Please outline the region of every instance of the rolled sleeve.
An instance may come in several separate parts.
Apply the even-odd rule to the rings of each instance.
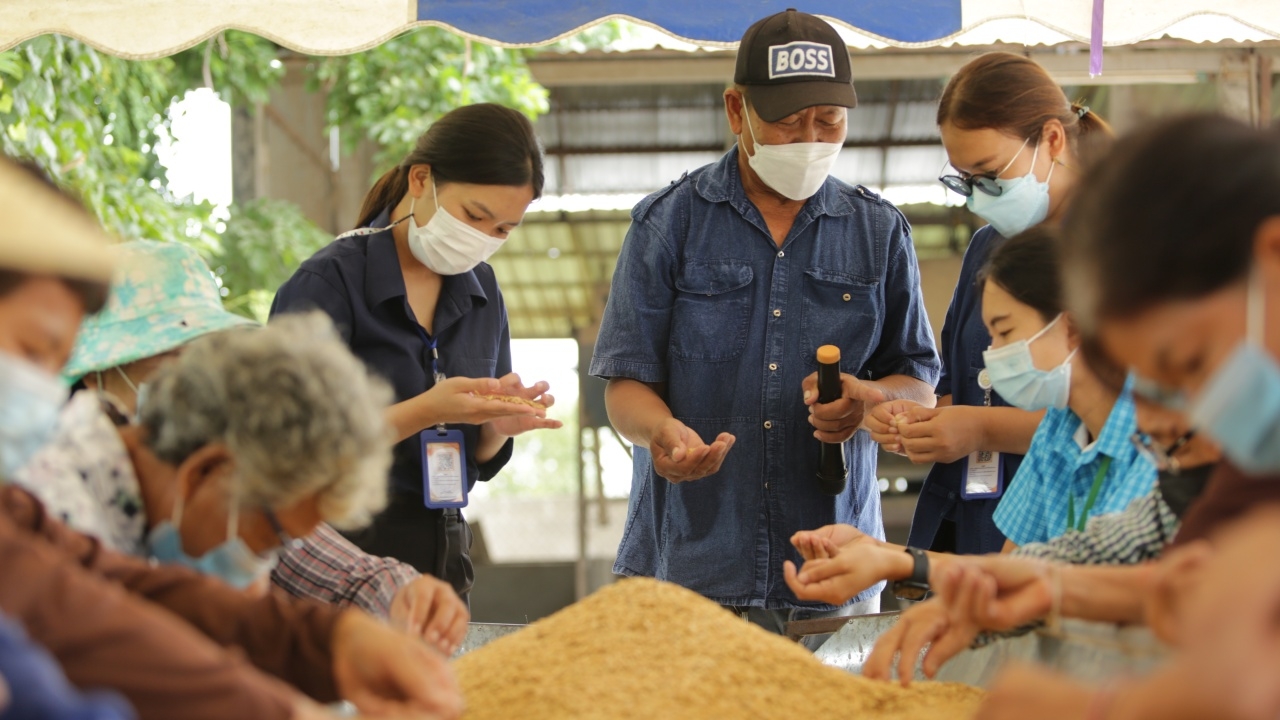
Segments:
[[[934,387],[938,383],[941,363],[938,356],[921,289],[919,266],[905,222],[900,220],[893,232],[890,258],[885,272],[884,293],[885,311],[880,343],[866,365],[873,379],[897,375],[914,377]]]
[[[591,375],[605,379],[620,377],[651,383],[665,382],[667,378],[667,359],[672,311],[676,292],[674,282],[675,254],[661,230],[648,219],[634,221],[627,233],[613,278],[612,285],[589,371]]]

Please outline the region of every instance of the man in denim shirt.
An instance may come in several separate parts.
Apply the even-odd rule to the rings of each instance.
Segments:
[[[615,573],[661,578],[688,587],[723,605],[745,610],[758,623],[779,631],[785,621],[836,609],[795,599],[783,580],[783,561],[801,559],[789,543],[794,532],[844,522],[878,538],[885,537],[875,476],[876,447],[860,426],[865,405],[902,397],[931,405],[939,366],[921,294],[909,225],[895,207],[868,191],[827,177],[846,136],[846,108],[856,105],[846,48],[833,28],[816,17],[789,10],[754,24],[742,38],[734,87],[725,92],[727,117],[738,142],[720,161],[694,171],[638,204],[620,256],[590,373],[609,380],[606,401],[612,423],[635,444],[632,498]],[[816,349],[823,344],[837,345],[842,352],[843,398],[825,405],[814,404]],[[819,440],[844,442],[850,469],[846,490],[838,496],[824,495],[817,484]],[[878,610],[879,585],[857,596],[843,614]]]

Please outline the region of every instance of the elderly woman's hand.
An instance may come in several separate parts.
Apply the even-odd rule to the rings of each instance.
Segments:
[[[466,604],[457,595],[449,584],[428,575],[423,575],[401,588],[394,598],[390,609],[389,620],[393,627],[422,638],[436,647],[446,656],[452,655],[460,645],[466,634],[470,617]]]
[[[432,647],[375,619],[360,610],[346,610],[334,626],[331,643],[334,680],[341,697],[352,703],[364,714],[379,717],[434,718],[450,719],[460,717],[464,706],[461,692],[447,658]]]

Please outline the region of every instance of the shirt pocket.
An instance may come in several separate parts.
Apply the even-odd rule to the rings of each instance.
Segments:
[[[882,312],[877,283],[845,274],[817,268],[805,270],[803,281],[803,311],[800,353],[807,358],[809,365],[816,367],[815,353],[820,346],[830,344],[840,348],[842,371],[856,373],[869,358],[879,339]]]
[[[673,355],[683,360],[709,362],[732,360],[742,354],[748,335],[752,305],[751,287],[754,272],[747,262],[727,260],[720,261],[690,260],[683,265],[675,284],[678,291],[673,311],[670,342]]]
[[[450,377],[485,378],[495,377],[496,367],[496,359],[492,358],[472,357],[452,357],[448,362],[448,369],[445,373]]]

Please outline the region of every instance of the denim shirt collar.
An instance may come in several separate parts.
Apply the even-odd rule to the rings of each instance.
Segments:
[[[369,235],[365,273],[365,294],[368,305],[373,307],[392,299],[401,298],[407,303],[407,294],[393,236],[389,231]],[[474,304],[485,305],[488,301],[488,297],[473,270],[462,274],[442,277],[441,295],[437,310],[437,319],[449,321],[436,323],[437,332],[452,323],[454,311],[459,316],[466,313]],[[384,210],[370,223],[369,227],[384,228],[389,224],[389,210]],[[447,309],[451,310],[449,318],[441,318],[441,313]]]
[[[727,202],[745,218],[751,218],[752,214],[758,212],[745,193],[738,165],[739,148],[736,144],[719,161],[709,166],[698,176],[695,185],[698,194],[708,201],[714,203]],[[829,176],[815,195],[808,199],[794,225],[801,227],[817,217],[824,215],[835,217],[850,215],[856,211],[854,205],[841,189],[841,183]]]

